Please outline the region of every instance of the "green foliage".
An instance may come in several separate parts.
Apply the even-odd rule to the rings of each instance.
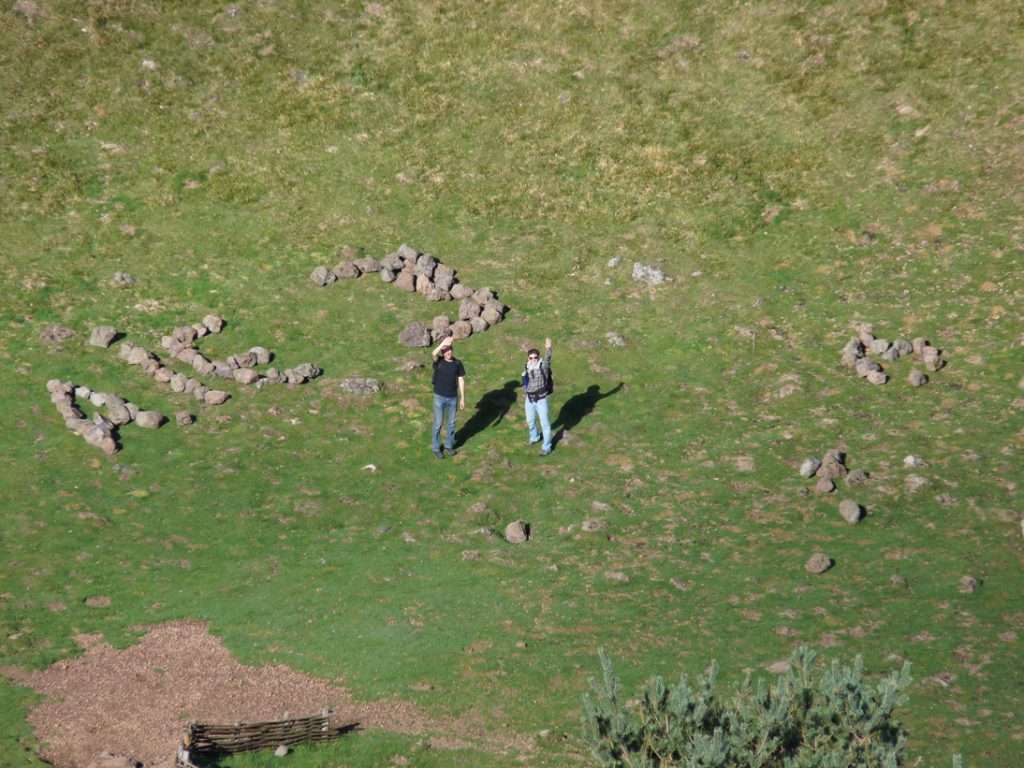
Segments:
[[[674,765],[706,768],[897,768],[906,756],[906,733],[893,712],[908,701],[905,692],[911,681],[909,662],[872,686],[864,680],[862,659],[858,655],[851,667],[834,660],[821,671],[815,670],[815,651],[802,646],[793,653],[788,670],[771,685],[760,679],[753,685],[749,674],[728,698],[716,692],[718,666],[714,663],[692,686],[684,673],[676,685],[667,685],[659,675],[646,683],[636,704],[622,701],[622,688],[603,649],[600,653],[602,678],[589,680],[593,693],[584,695],[584,738],[601,768],[667,768]]]

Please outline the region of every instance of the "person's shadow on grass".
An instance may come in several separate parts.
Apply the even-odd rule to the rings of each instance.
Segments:
[[[456,432],[456,444],[461,446],[467,443],[470,439],[489,427],[498,425],[508,413],[516,399],[516,388],[521,385],[519,381],[512,380],[505,383],[501,389],[496,389],[485,393],[477,403],[475,412]]]
[[[593,411],[599,401],[615,394],[621,390],[624,383],[620,382],[617,386],[601,394],[599,385],[590,385],[586,391],[572,396],[563,404],[556,419],[552,424],[553,435],[553,443],[559,442],[565,433],[571,431],[587,416]]]

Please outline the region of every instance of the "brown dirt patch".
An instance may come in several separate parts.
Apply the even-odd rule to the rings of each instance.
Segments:
[[[473,748],[504,754],[523,755],[533,752],[532,738],[510,733],[495,734],[466,718],[451,720],[432,718],[411,703],[395,699],[375,702],[356,702],[344,689],[325,680],[304,676],[284,666],[247,667],[233,658],[202,621],[175,621],[152,627],[136,645],[119,651],[94,634],[74,638],[86,652],[80,658],[62,660],[39,672],[0,667],[1,673],[47,697],[29,715],[43,759],[60,768],[85,768],[104,751],[127,756],[150,767],[172,767],[182,725],[189,720],[222,723],[279,719],[287,712],[295,716],[315,713],[325,706],[332,707],[342,722],[358,723],[361,728],[428,736],[434,746],[442,748]]]

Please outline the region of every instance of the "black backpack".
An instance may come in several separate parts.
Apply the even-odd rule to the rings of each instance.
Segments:
[[[545,378],[545,383],[547,390],[547,394],[550,395],[554,393],[554,387],[552,371],[549,365],[545,364],[543,367]]]

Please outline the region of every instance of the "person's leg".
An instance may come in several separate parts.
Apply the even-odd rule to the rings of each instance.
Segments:
[[[434,395],[433,410],[432,449],[435,453],[441,450],[440,441],[440,433],[444,411],[444,406],[445,398],[435,393]]]
[[[543,438],[542,450],[549,453],[552,449],[551,427],[549,417],[548,399],[546,397],[536,403],[536,411],[540,421]]]
[[[448,450],[454,450],[454,444],[456,417],[458,408],[458,401],[457,397],[451,397],[447,405],[448,414],[447,429],[445,448]]]
[[[525,406],[525,410],[527,425],[529,429],[529,439],[531,445],[538,442],[541,438],[536,425],[536,404],[526,397]]]

